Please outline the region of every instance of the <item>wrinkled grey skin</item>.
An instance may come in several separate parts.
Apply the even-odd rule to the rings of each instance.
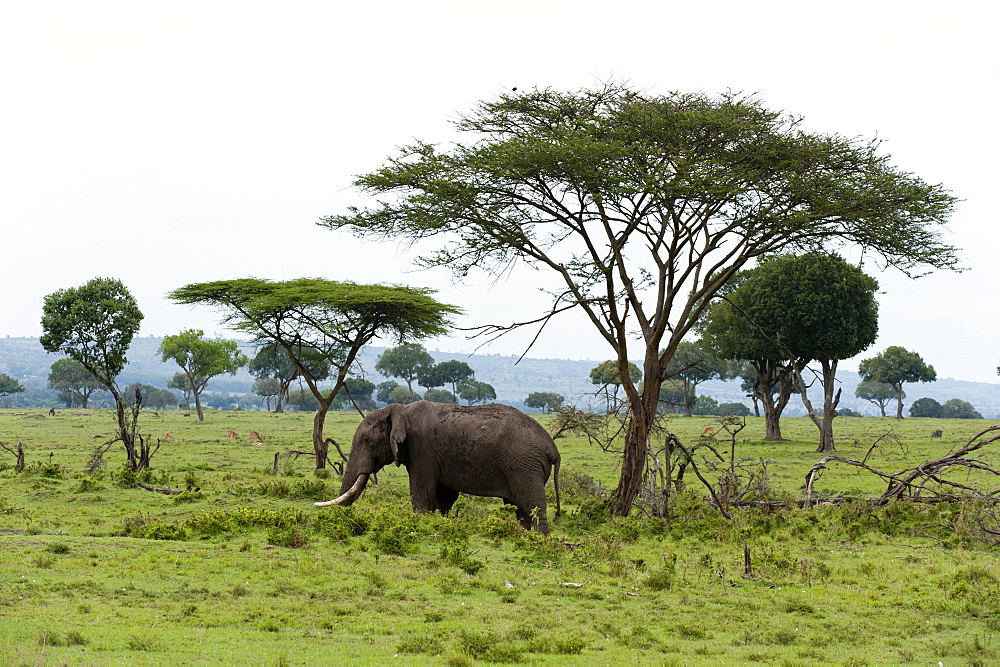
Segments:
[[[409,474],[412,506],[417,511],[447,514],[461,492],[472,495],[498,497],[515,506],[518,519],[525,528],[548,534],[545,485],[553,468],[558,511],[558,472],[560,456],[552,438],[536,421],[512,407],[499,404],[464,406],[421,401],[406,405],[394,404],[373,411],[363,420],[356,431],[339,498],[319,505],[341,504],[350,505],[360,495],[368,476],[393,463],[404,466]]]

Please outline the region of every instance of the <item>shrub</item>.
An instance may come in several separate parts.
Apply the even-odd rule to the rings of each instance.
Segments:
[[[312,519],[312,529],[317,533],[336,540],[341,540],[365,534],[369,528],[369,523],[365,515],[353,507],[331,507],[320,512]]]
[[[643,582],[647,587],[657,591],[670,589],[674,583],[676,572],[677,554],[672,554],[663,558],[663,566],[651,571]]]
[[[123,529],[120,534],[125,536],[142,539],[169,540],[186,540],[188,536],[184,526],[177,524],[164,522],[144,514],[140,513],[132,517],[128,517],[123,520]]]
[[[474,575],[485,567],[485,563],[473,557],[474,553],[470,548],[468,535],[463,535],[452,529],[445,532],[442,538],[441,551],[441,558],[451,565],[459,568],[469,575]]]
[[[35,461],[28,465],[24,471],[26,475],[35,475],[52,479],[62,479],[65,475],[65,471],[61,465],[50,460],[48,461]]]
[[[443,644],[440,638],[434,635],[426,634],[409,637],[401,641],[397,646],[397,653],[418,654],[424,653],[438,655],[443,651]]]
[[[74,493],[81,493],[97,491],[103,488],[103,486],[93,479],[89,477],[85,477],[81,479],[79,484]]]
[[[269,544],[290,548],[301,548],[309,545],[308,539],[303,531],[294,526],[273,528],[268,531],[267,540]]]

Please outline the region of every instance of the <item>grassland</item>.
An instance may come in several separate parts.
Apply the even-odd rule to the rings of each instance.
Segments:
[[[957,505],[871,507],[862,501],[805,510],[739,510],[729,522],[706,504],[694,479],[676,500],[670,522],[635,514],[625,521],[607,518],[602,489],[614,488],[617,458],[578,438],[561,438],[564,517],[555,521],[550,539],[523,531],[497,499],[460,498],[455,518],[412,514],[402,469],[387,469],[354,507],[318,510],[311,502],[332,497],[340,486],[335,475],[316,474],[309,458],[288,453],[308,450],[311,415],[210,411],[204,424],[174,411],[143,414],[144,432],[170,436],[154,456],[149,484],[193,490],[173,497],[133,488],[119,449],[109,451],[102,471],[82,473],[96,445],[109,435],[114,419],[107,411],[0,411],[0,442],[24,444],[28,468],[16,474],[12,455],[0,453],[0,664],[271,664],[494,663],[639,664],[760,663],[775,664],[988,663],[1000,661],[1000,561],[995,550],[975,539],[974,520],[989,516],[983,507]],[[874,453],[873,464],[896,471],[955,449],[991,421],[845,418],[836,423],[838,455],[860,460],[879,436],[891,429],[899,439]],[[817,460],[815,427],[805,419],[783,420],[787,443],[762,443],[763,423],[751,418],[737,441],[737,455],[767,462],[774,497],[800,498],[805,473]],[[831,468],[821,480],[822,492],[861,498],[883,492],[882,482],[844,466]],[[670,425],[684,442],[694,441],[712,419],[678,417]],[[347,444],[359,416],[335,414],[328,421],[328,434]],[[274,453],[282,453],[279,476],[269,475]],[[970,470],[966,483],[996,486]],[[744,548],[751,553],[752,574],[744,573]],[[999,465],[1000,451],[987,451],[983,459]],[[264,445],[250,443],[250,430],[262,433]]]

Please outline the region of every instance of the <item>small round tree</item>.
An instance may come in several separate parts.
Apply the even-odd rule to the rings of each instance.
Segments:
[[[911,352],[900,346],[889,346],[886,350],[872,358],[862,360],[859,365],[859,373],[863,380],[888,384],[894,388],[897,402],[897,419],[903,419],[903,384],[917,382],[931,382],[936,380],[936,373],[933,367],[925,363],[918,353]]]
[[[934,399],[925,397],[915,400],[909,410],[911,417],[918,418],[943,418],[943,407],[939,402]]]
[[[838,256],[824,253],[810,253],[803,255],[784,255],[762,262],[760,266],[741,275],[739,284],[717,308],[713,308],[710,325],[705,328],[705,336],[714,340],[713,347],[726,350],[732,358],[749,360],[764,369],[766,359],[783,360],[788,364],[808,412],[820,432],[819,452],[834,451],[833,422],[840,397],[840,389],[835,390],[835,377],[839,360],[851,358],[871,345],[877,335],[876,281]],[[813,409],[800,373],[810,360],[820,363],[819,377],[823,391],[823,408],[821,416]]]
[[[148,466],[150,453],[137,433],[138,408],[142,399],[141,394],[136,393],[134,402],[130,402],[117,385],[116,379],[127,363],[126,353],[143,319],[143,315],[127,287],[119,280],[110,278],[96,278],[80,286],[59,290],[44,297],[42,322],[43,333],[38,342],[49,353],[62,352],[78,362],[111,393],[115,401],[118,435],[125,448],[128,461],[133,470],[139,471]],[[127,413],[131,405],[134,409],[131,416]]]

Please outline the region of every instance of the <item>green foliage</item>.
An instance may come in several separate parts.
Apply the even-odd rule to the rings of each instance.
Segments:
[[[715,415],[720,414],[720,407],[717,400],[710,396],[704,395],[700,395],[695,398],[694,406],[692,412],[695,415]]]
[[[126,518],[123,522],[122,534],[129,537],[158,540],[186,540],[188,536],[183,526],[170,522],[165,522],[157,518],[139,513],[134,516]]]
[[[398,385],[388,393],[387,400],[388,403],[393,403],[406,404],[421,400],[421,395],[416,392],[412,392],[406,387]]]
[[[368,535],[374,547],[379,551],[387,555],[404,556],[418,551],[428,528],[427,523],[423,521],[421,516],[410,511],[400,512],[388,507],[384,507],[374,512],[370,520]]]
[[[939,418],[943,417],[943,407],[939,402],[934,399],[925,397],[916,400],[910,407],[909,412],[911,417],[922,418]]]
[[[25,388],[14,378],[6,374],[0,373],[0,397],[8,396],[8,395],[16,393],[24,392]]]
[[[134,383],[126,386],[123,393],[127,396],[134,395],[137,388],[141,393],[143,407],[154,409],[169,409],[176,408],[178,404],[178,397],[173,392],[148,385],[138,383]]]
[[[468,405],[472,405],[496,400],[497,396],[494,387],[488,383],[473,380],[464,382],[459,385],[461,399],[466,400]]]
[[[347,404],[349,404],[348,394],[353,401],[363,410],[367,410],[374,409],[375,405],[373,394],[376,389],[376,384],[362,378],[352,377],[347,377],[344,382],[344,387],[338,395],[336,399],[341,399]]]
[[[591,384],[604,386],[609,385],[615,386],[615,392],[622,383],[622,377],[619,371],[618,362],[615,360],[608,360],[593,368],[590,372]],[[638,386],[642,376],[642,372],[640,368],[632,362],[627,362],[627,374],[631,383]]]
[[[714,307],[705,334],[734,358],[750,360],[763,358],[782,359],[789,353],[802,360],[848,359],[867,348],[877,336],[877,303],[874,296],[878,286],[876,281],[834,254],[811,253],[804,255],[785,255],[764,261],[757,268],[742,274],[737,286],[728,296],[729,301],[720,301]],[[774,343],[779,337],[784,349]]]
[[[743,403],[722,403],[718,405],[717,414],[724,416],[735,416],[739,417],[750,416],[752,413],[751,409]]]
[[[565,399],[564,395],[553,392],[531,392],[524,401],[525,406],[531,408],[542,409],[545,414],[562,406]]]
[[[412,394],[413,381],[417,379],[419,375],[427,371],[433,363],[433,359],[421,344],[414,343],[407,343],[385,350],[379,357],[375,366],[376,371],[388,377],[401,378],[407,383],[407,387]],[[426,377],[427,382],[438,382],[437,384],[423,386],[439,386],[445,383],[442,377],[439,383],[437,378]]]
[[[969,402],[960,399],[954,398],[946,401],[941,407],[941,417],[951,419],[982,419],[983,417]]]
[[[96,278],[79,287],[59,290],[45,297],[43,308],[41,345],[48,352],[61,352],[83,365],[101,384],[110,389],[127,362],[126,352],[144,317],[124,284],[113,278]]]
[[[442,532],[440,558],[450,565],[457,567],[467,574],[475,575],[487,565],[474,557],[475,553],[470,546],[470,536],[468,532],[461,529],[450,521]]]
[[[29,476],[34,475],[51,479],[61,479],[65,477],[66,472],[62,465],[49,459],[48,461],[34,461],[28,464],[24,470],[24,475]]]
[[[304,530],[296,526],[276,526],[268,530],[267,535],[267,540],[268,544],[289,548],[302,548],[309,545],[309,541]]]
[[[435,634],[417,634],[405,638],[397,645],[396,649],[399,653],[410,654],[419,654],[424,653],[432,655],[440,655],[444,649],[443,639]]]
[[[698,385],[712,379],[728,379],[735,376],[737,368],[727,361],[717,357],[701,342],[680,341],[665,371],[666,377],[675,382],[679,382],[682,388],[683,404],[686,414],[691,415],[695,406],[696,398],[695,392]],[[715,414],[715,405],[712,410],[703,414]]]
[[[440,383],[432,385],[425,384],[422,378],[420,382],[421,385],[427,387],[439,386],[443,384],[451,384],[453,394],[458,395],[467,381],[471,380],[474,376],[474,371],[467,363],[456,360],[448,360],[437,364],[432,368],[429,374],[432,379],[428,381]]]
[[[236,342],[229,340],[205,340],[203,330],[189,329],[163,339],[158,351],[163,362],[174,361],[184,372],[196,403],[199,419],[204,420],[200,400],[200,394],[206,387],[211,378],[223,374],[235,375],[238,370],[249,363],[249,358],[239,350]]]
[[[672,554],[663,556],[663,564],[659,567],[648,574],[644,580],[645,586],[653,590],[659,591],[669,589],[673,586],[676,576],[676,572],[677,554]]]
[[[902,418],[903,399],[904,395],[902,385],[906,383],[936,381],[936,373],[932,366],[926,364],[919,354],[898,346],[889,346],[881,353],[871,358],[862,360],[859,365],[859,373],[863,380],[891,385],[896,390],[897,406],[897,417]]]
[[[880,408],[881,417],[885,417],[885,407],[897,396],[895,388],[890,384],[865,380],[862,380],[855,390],[855,395],[859,398],[870,402]],[[900,397],[905,398],[905,392],[902,392]]]
[[[423,396],[423,400],[440,403],[448,403],[452,404],[456,403],[455,396],[452,392],[441,389],[428,389]]]

